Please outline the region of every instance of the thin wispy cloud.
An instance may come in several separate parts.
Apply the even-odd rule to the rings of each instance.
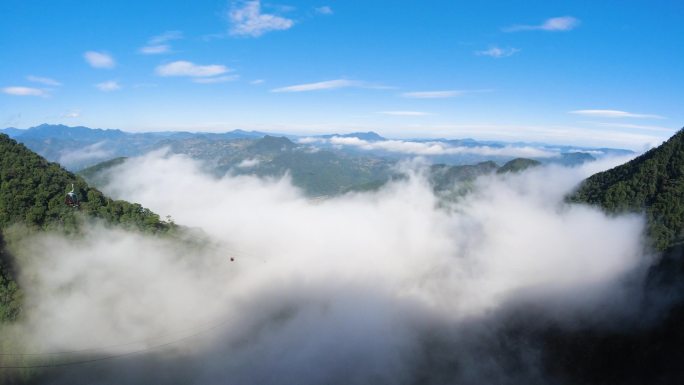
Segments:
[[[263,79],[255,79],[250,82],[251,85],[259,85],[264,83],[266,81]]]
[[[330,144],[342,146],[350,146],[365,150],[380,150],[390,152],[426,156],[450,155],[463,154],[473,154],[487,156],[500,156],[523,157],[546,158],[558,156],[559,153],[529,146],[515,146],[511,145],[503,147],[480,146],[476,147],[454,146],[440,142],[421,142],[398,140],[369,141],[354,137],[343,137],[335,136],[327,140]]]
[[[119,90],[122,88],[120,84],[117,81],[111,80],[110,81],[106,81],[101,83],[96,84],[95,87],[104,92],[110,92],[114,91]]]
[[[249,158],[241,161],[237,166],[239,168],[252,168],[258,165],[261,161],[257,158]]]
[[[232,70],[223,65],[214,64],[208,65],[200,65],[187,61],[175,61],[167,64],[160,65],[156,67],[155,72],[158,76],[167,77],[209,77],[221,75]]]
[[[94,68],[98,68],[109,69],[114,68],[116,65],[115,61],[111,55],[103,52],[92,51],[88,51],[83,54],[84,58],[88,64]]]
[[[504,32],[533,31],[537,30],[544,31],[558,32],[559,31],[569,31],[574,29],[580,25],[580,20],[571,16],[564,16],[560,17],[549,18],[542,23],[537,25],[514,25],[509,27],[503,28]]]
[[[63,151],[58,161],[64,165],[72,165],[87,161],[101,161],[112,157],[113,151],[110,145],[109,147],[105,141],[101,141],[72,151]]]
[[[26,77],[27,80],[36,83],[38,83],[50,86],[60,86],[63,84],[58,81],[50,78],[31,75],[30,75]]]
[[[585,110],[577,110],[571,111],[568,113],[579,115],[592,117],[609,118],[634,118],[657,119],[665,119],[663,116],[651,114],[631,113],[631,112],[616,110],[590,109]]]
[[[331,15],[334,13],[331,7],[329,6],[321,6],[323,7],[319,7],[315,8],[316,13],[324,15]]]
[[[258,37],[268,32],[282,30],[287,30],[295,24],[293,20],[272,14],[261,13],[261,4],[259,0],[252,1],[247,1],[234,3],[229,13],[229,19],[231,26],[229,31],[230,35],[239,36]]]
[[[378,113],[380,114],[394,116],[424,116],[431,115],[430,113],[418,111],[417,111],[395,110],[397,111],[379,111]]]
[[[159,35],[153,37],[148,41],[150,45],[161,44],[170,41],[175,40],[182,39],[184,34],[180,31],[167,31]]]
[[[20,96],[35,96],[46,97],[50,95],[46,90],[35,88],[19,86],[11,86],[2,88],[2,92],[9,95]]]
[[[140,53],[145,54],[151,55],[156,54],[162,54],[171,52],[171,48],[170,45],[165,44],[161,44],[159,45],[150,45],[142,47],[139,50]]]
[[[275,93],[292,92],[303,92],[325,90],[344,88],[355,87],[359,87],[363,86],[363,82],[355,81],[344,79],[337,79],[335,80],[331,80],[312,83],[301,84],[273,89],[270,91]]]
[[[239,79],[239,75],[224,75],[226,76],[206,77],[202,77],[194,78],[192,81],[196,83],[205,84],[212,84],[228,82],[234,81],[238,79]]]
[[[153,55],[154,54],[162,54],[171,52],[171,46],[167,42],[184,38],[182,32],[178,31],[168,31],[164,33],[153,37],[149,39],[147,45],[140,48],[139,52],[143,54]]]
[[[500,58],[509,57],[521,51],[520,49],[516,48],[501,48],[497,46],[493,46],[488,49],[474,52],[478,56],[487,56],[495,58]]]

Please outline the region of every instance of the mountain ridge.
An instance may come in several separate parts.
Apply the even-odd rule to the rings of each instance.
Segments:
[[[661,145],[624,164],[594,175],[588,178],[568,197],[569,201],[598,205],[610,213],[634,212],[646,212],[648,224],[648,234],[655,248],[662,251],[684,239],[684,128]]]

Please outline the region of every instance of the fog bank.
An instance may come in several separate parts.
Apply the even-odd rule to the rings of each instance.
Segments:
[[[504,310],[521,303],[534,304],[538,316],[568,328],[578,323],[595,323],[596,328],[630,313],[624,305],[648,259],[642,255],[641,233],[644,223],[640,216],[607,216],[592,207],[563,204],[563,197],[587,175],[612,164],[595,162],[578,168],[540,167],[518,174],[484,176],[475,182],[472,193],[452,202],[439,201],[425,177],[420,162],[402,164],[407,179],[390,183],[377,192],[355,193],[312,202],[287,179],[261,179],[249,176],[212,177],[204,172],[201,164],[186,157],[158,152],[129,160],[111,171],[111,183],[103,190],[112,196],[143,204],[162,216],[171,215],[177,223],[203,231],[208,238],[201,246],[93,225],[83,238],[75,240],[46,234],[25,240],[19,248],[26,296],[25,350],[43,351],[93,349],[98,354],[120,354],[170,343],[160,356],[117,359],[105,364],[69,368],[52,377],[56,383],[72,381],[80,373],[98,369],[101,383],[121,383],[121,366],[130,373],[125,382],[167,382],[170,372],[175,380],[190,379],[195,383],[317,383],[512,382],[522,380],[497,360],[496,335],[491,330]],[[543,381],[533,346],[523,354],[530,359],[522,373],[527,381]]]

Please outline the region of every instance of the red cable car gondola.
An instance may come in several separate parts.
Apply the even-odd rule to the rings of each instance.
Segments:
[[[71,186],[71,191],[69,191],[66,195],[65,200],[65,204],[71,207],[78,208],[79,206],[79,201],[78,196],[74,191],[74,187],[73,182]]]

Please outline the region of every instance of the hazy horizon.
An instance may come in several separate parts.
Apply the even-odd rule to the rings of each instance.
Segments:
[[[555,141],[551,140],[547,141],[526,141],[503,135],[490,137],[486,136],[479,137],[453,136],[444,135],[439,137],[427,135],[406,136],[402,137],[385,135],[382,131],[369,129],[364,131],[339,129],[330,131],[302,132],[272,131],[266,130],[238,128],[222,130],[177,130],[165,129],[144,131],[132,131],[124,129],[109,127],[90,127],[79,125],[73,125],[61,123],[42,123],[35,126],[21,127],[0,127],[0,130],[10,128],[24,130],[45,125],[51,126],[62,125],[68,127],[83,127],[91,129],[108,130],[116,130],[131,134],[164,133],[182,132],[196,134],[218,134],[238,131],[260,133],[273,136],[286,136],[300,138],[300,143],[306,144],[309,139],[313,139],[320,136],[335,135],[344,136],[342,135],[372,133],[380,135],[383,139],[402,141],[439,139],[450,140],[473,140],[481,142],[496,142],[510,144],[518,143],[527,144],[536,144],[550,146],[565,146],[592,149],[604,148],[625,149],[641,153],[659,145],[670,137],[667,137],[658,142],[650,142],[640,146],[628,146],[620,147],[621,142],[606,137],[602,144],[594,144],[583,139],[575,140]]]

